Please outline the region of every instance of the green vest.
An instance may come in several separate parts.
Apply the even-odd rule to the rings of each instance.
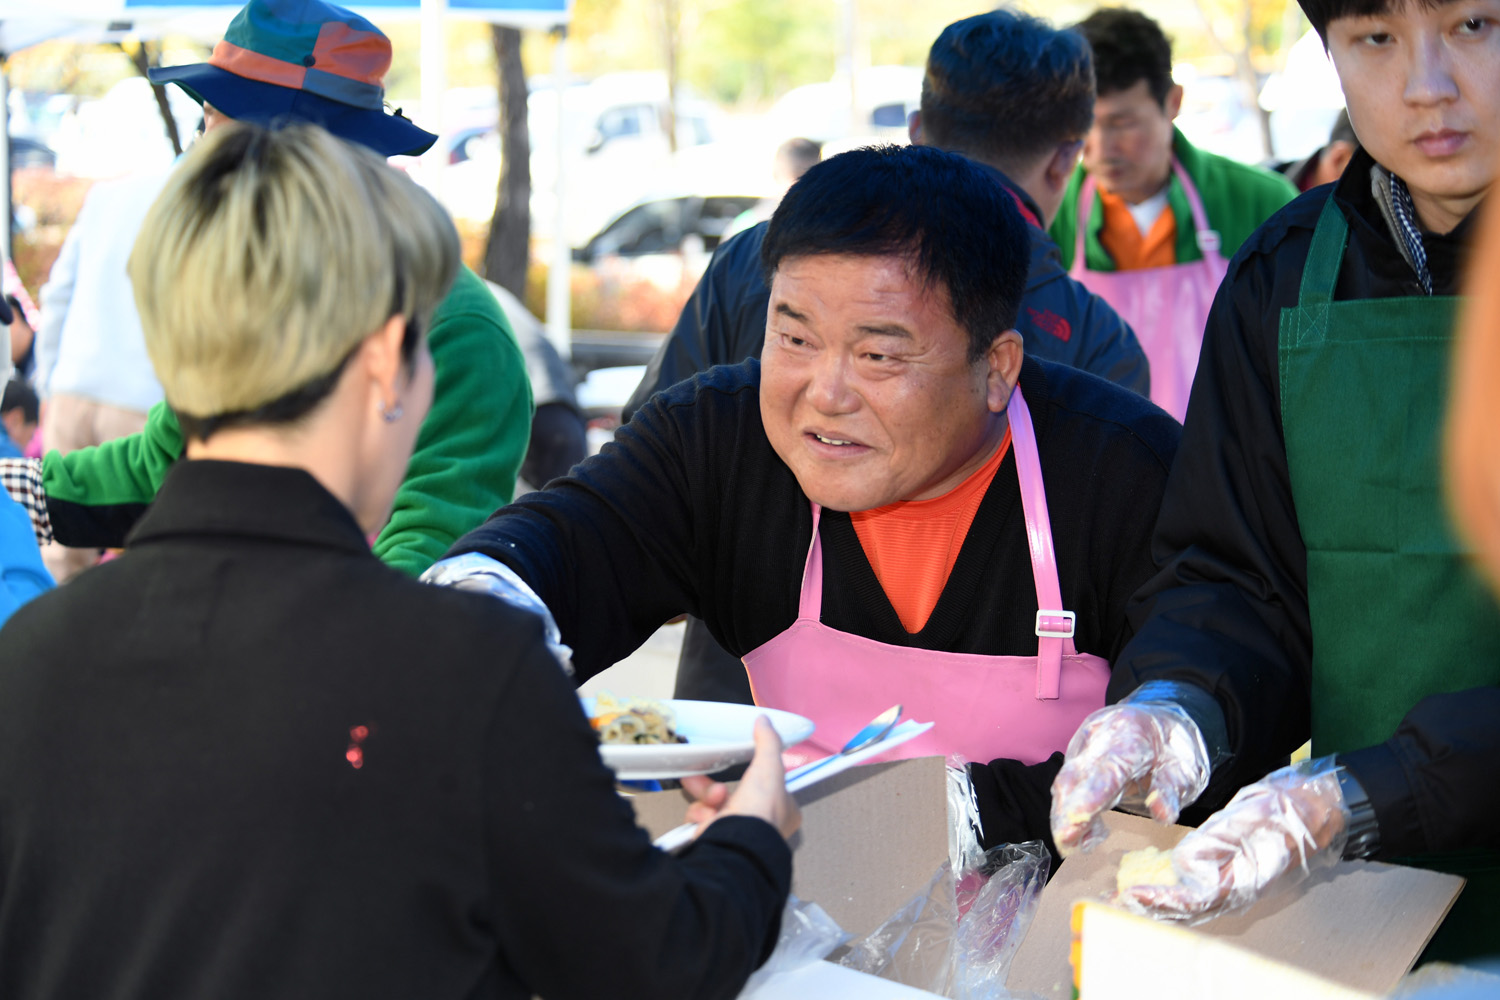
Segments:
[[[1347,222],[1330,197],[1315,228],[1296,308],[1281,311],[1279,334],[1281,413],[1296,511],[1307,552],[1308,595],[1313,639],[1311,698],[1313,756],[1350,751],[1380,743],[1392,736],[1405,714],[1427,695],[1500,684],[1500,609],[1451,529],[1443,498],[1440,459],[1452,335],[1458,300],[1449,296],[1333,301],[1333,294],[1348,237]],[[1470,881],[1424,959],[1471,957],[1500,953],[1500,852],[1479,851],[1408,859],[1403,862],[1462,875]]]

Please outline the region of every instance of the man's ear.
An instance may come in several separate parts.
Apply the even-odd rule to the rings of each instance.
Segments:
[[[1018,379],[1024,352],[1024,343],[1019,331],[1011,329],[1003,332],[991,345],[986,356],[988,365],[987,386],[987,407],[992,412],[999,413],[1005,410]]]
[[[1179,84],[1174,84],[1167,93],[1163,103],[1164,111],[1169,120],[1175,120],[1180,114],[1183,97],[1183,87]]]
[[[1079,161],[1084,142],[1080,139],[1060,143],[1054,150],[1043,170],[1042,179],[1048,190],[1054,193],[1061,193],[1068,183]]]
[[[913,110],[908,117],[908,134],[911,145],[924,145],[921,121],[921,114],[920,110]]]
[[[1323,153],[1323,157],[1326,164],[1330,180],[1335,180],[1342,176],[1348,164],[1359,147],[1345,140],[1336,140],[1328,144]]]

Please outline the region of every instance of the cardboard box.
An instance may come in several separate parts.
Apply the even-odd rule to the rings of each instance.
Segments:
[[[848,933],[857,939],[874,930],[929,885],[948,855],[946,767],[943,757],[933,757],[853,767],[797,794],[803,823],[792,839],[793,861],[792,893],[802,900],[816,902]],[[742,994],[740,1000],[788,1000],[813,996],[825,1000],[934,1000],[937,995],[820,961],[803,969],[773,976],[758,988]],[[687,802],[681,791],[629,795],[639,823],[655,838],[682,823]]]
[[[928,885],[948,854],[946,776],[943,758],[928,757],[852,768],[797,794],[803,824],[793,839],[793,893],[800,899],[817,902],[845,931],[857,938],[875,929]],[[630,795],[639,822],[654,838],[682,823],[687,802],[681,791]]]
[[[804,823],[792,842],[794,865],[792,890],[800,899],[818,902],[841,927],[856,938],[871,932],[927,887],[948,854],[946,774],[943,758],[930,757],[854,768],[798,794]],[[1191,940],[1214,939],[1369,995],[1387,994],[1409,970],[1461,890],[1464,880],[1450,875],[1369,862],[1344,862],[1243,913],[1180,932]],[[1072,906],[1077,900],[1100,901],[1111,897],[1121,854],[1148,846],[1169,850],[1188,828],[1164,827],[1143,818],[1113,812],[1105,818],[1112,835],[1099,850],[1067,860],[1044,891],[1036,916],[1014,959],[1006,985],[1012,992],[1033,992],[1048,1000],[1068,1000],[1074,980],[1069,960]],[[654,837],[682,823],[687,800],[679,791],[630,795],[639,821]],[[921,991],[871,993],[882,980],[816,968],[805,975],[824,977],[809,995],[863,997],[910,996]],[[1137,969],[1136,982],[1147,973],[1137,957],[1116,955],[1124,970]],[[807,983],[781,983],[790,993],[757,995],[757,1000],[787,995]]]
[[[1416,960],[1457,897],[1464,880],[1456,876],[1372,862],[1343,862],[1315,874],[1289,891],[1262,901],[1244,914],[1217,919],[1182,933],[1222,941],[1364,993],[1382,995],[1391,991]],[[1032,991],[1049,1000],[1067,1000],[1072,990],[1072,972],[1069,962],[1071,912],[1075,901],[1104,901],[1115,893],[1115,875],[1122,854],[1149,846],[1167,850],[1189,831],[1184,827],[1165,827],[1144,818],[1113,812],[1106,817],[1111,837],[1095,851],[1067,859],[1044,891],[1036,917],[1013,962],[1006,986],[1014,992]],[[1151,974],[1146,959],[1117,956],[1127,967],[1134,961],[1138,979]],[[1269,987],[1258,995],[1273,995]]]
[[[1080,936],[1080,958],[1077,979],[1080,1000],[1230,1000],[1375,1000],[1375,995],[1348,987],[1229,944],[1225,941],[1097,903],[1079,903],[1073,917]]]

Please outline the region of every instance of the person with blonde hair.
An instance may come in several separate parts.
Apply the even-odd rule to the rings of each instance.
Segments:
[[[760,722],[755,759],[734,795],[702,782],[689,816],[707,825],[678,859],[656,850],[616,792],[575,694],[531,615],[484,596],[423,585],[377,559],[364,536],[386,519],[433,397],[434,371],[423,333],[459,270],[458,236],[436,201],[374,154],[307,124],[278,131],[230,124],[190,153],[149,212],[129,262],[147,347],[188,445],[134,531],[128,553],[23,608],[0,634],[0,994],[11,1000],[57,996],[144,998],[312,996],[467,998],[733,997],[774,945],[790,878],[789,837],[799,816],[785,789],[775,731]]]
[[[1448,420],[1445,464],[1451,502],[1457,523],[1476,548],[1478,560],[1491,586],[1500,590],[1500,394],[1495,390],[1500,382],[1500,286],[1494,279],[1500,272],[1500,202],[1487,208],[1483,228],[1469,270],[1468,295],[1452,369],[1452,396]]]

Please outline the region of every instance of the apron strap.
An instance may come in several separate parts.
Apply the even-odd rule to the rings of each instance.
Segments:
[[[1215,264],[1221,263],[1221,239],[1218,232],[1210,228],[1206,213],[1199,194],[1189,176],[1174,155],[1171,162],[1173,171],[1182,186],[1192,212],[1196,243],[1204,259]]]
[[[1325,340],[1334,291],[1348,239],[1348,223],[1330,195],[1321,212],[1312,237],[1299,288],[1297,306],[1282,310],[1278,338],[1278,376],[1280,385],[1286,386],[1291,378],[1289,348],[1320,344]],[[1280,412],[1284,431],[1294,420],[1287,410],[1292,401],[1284,391],[1281,395]]]
[[[819,621],[821,617],[821,602],[823,578],[821,551],[819,532],[821,506],[813,502],[811,506],[812,516],[812,536],[805,564],[799,600],[798,620],[805,619]]]
[[[1011,428],[1011,443],[1015,456],[1038,605],[1035,628],[1038,639],[1037,700],[1059,699],[1062,656],[1075,652],[1074,640],[1076,613],[1064,610],[1051,528],[1033,423],[1018,383],[1006,408]],[[819,530],[821,506],[811,502],[813,526],[799,600],[799,620],[820,621],[823,577]]]
[[[1205,260],[1218,264],[1221,260],[1221,240],[1218,232],[1211,229],[1199,193],[1177,158],[1173,156],[1171,163],[1172,170],[1182,186],[1190,207],[1197,245]],[[1085,238],[1097,184],[1093,175],[1087,175],[1080,190],[1075,240],[1074,267],[1083,270],[1078,263],[1085,260]]]
[[[1085,176],[1080,192],[1076,222],[1075,247],[1072,270],[1080,273],[1086,269],[1086,239],[1087,227],[1097,186],[1094,176],[1090,174]]]
[[[1075,628],[1075,613],[1064,610],[1044,486],[1032,420],[1018,383],[1010,399],[1008,410],[1033,573],[1039,608],[1036,619],[1036,633],[1038,637],[1038,665],[1036,695],[1037,699],[1057,699],[1060,695],[1061,662],[1066,646],[1071,653]]]
[[[1325,308],[1332,300],[1348,237],[1348,224],[1330,194],[1321,212],[1311,243],[1300,286],[1298,304],[1301,309]]]

